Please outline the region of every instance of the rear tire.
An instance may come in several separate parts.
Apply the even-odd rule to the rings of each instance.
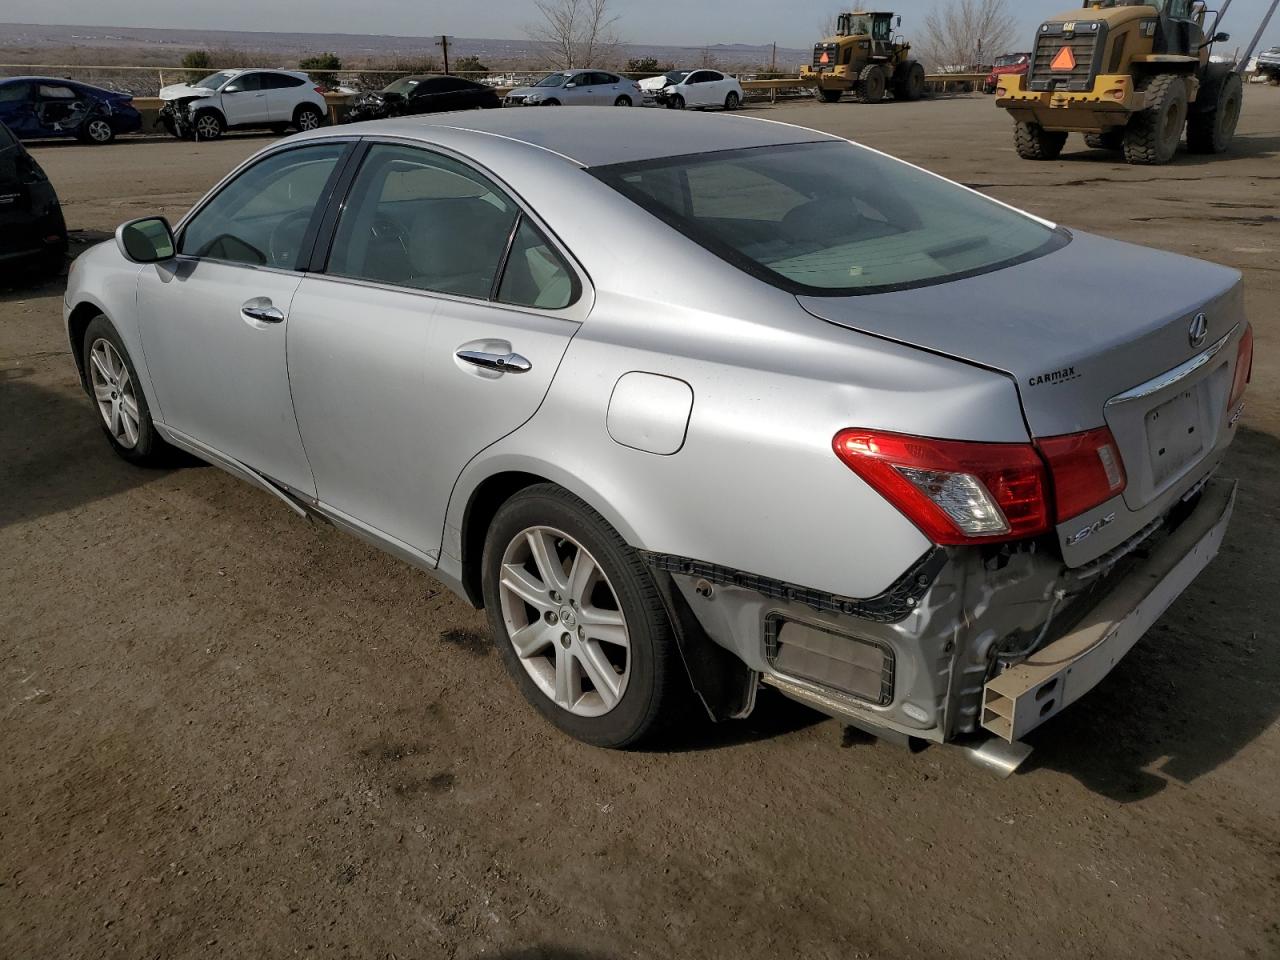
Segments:
[[[815,88],[815,95],[818,100],[825,103],[835,103],[840,100],[844,91],[838,89],[834,90],[821,88]]]
[[[735,111],[739,109],[741,105],[741,99],[739,95],[736,91],[732,91],[727,95],[724,106],[726,111]]]
[[[1190,152],[1200,154],[1214,154],[1226,152],[1233,141],[1243,102],[1243,85],[1239,75],[1233,71],[1222,77],[1215,78],[1211,88],[1202,90],[1197,99],[1198,107],[1207,96],[1210,107],[1192,112],[1189,118],[1187,129],[1187,145]]]
[[[1187,85],[1183,77],[1175,74],[1159,74],[1146,83],[1147,107],[1132,117],[1125,131],[1123,148],[1126,161],[1133,165],[1161,165],[1170,162],[1176,153],[1188,117],[1188,100]]]
[[[1087,145],[1092,149],[1112,151],[1119,151],[1123,149],[1124,129],[1115,129],[1099,134],[1085,134],[1084,138]]]
[[[156,432],[135,366],[117,331],[105,316],[99,315],[88,323],[83,340],[82,363],[84,380],[100,426],[116,454],[130,463],[147,466],[162,465],[174,450]]]
[[[923,66],[918,62],[912,61],[899,70],[894,83],[894,98],[901,101],[916,101],[922,98],[925,92],[926,76]]]
[[[108,120],[101,117],[95,117],[87,121],[80,130],[78,137],[82,142],[95,145],[104,145],[112,143],[116,136],[115,131]]]
[[[1067,139],[1068,133],[1057,131],[1046,131],[1038,123],[1021,121],[1015,124],[1015,143],[1018,155],[1024,159],[1041,161],[1054,160],[1059,157]]]
[[[504,665],[531,704],[562,731],[593,746],[632,748],[657,737],[683,716],[692,699],[672,626],[652,575],[640,557],[602,517],[583,501],[553,484],[540,484],[520,491],[499,509],[486,535],[482,561],[482,587],[488,619]],[[596,571],[580,587],[573,582],[579,569]],[[605,679],[599,687],[591,677]]]
[[[293,125],[299,133],[317,129],[324,125],[324,118],[320,111],[312,104],[303,104],[296,109],[294,114]]]
[[[857,102],[864,103],[878,103],[883,101],[886,92],[887,80],[884,69],[875,63],[863,68],[854,91],[854,97]]]

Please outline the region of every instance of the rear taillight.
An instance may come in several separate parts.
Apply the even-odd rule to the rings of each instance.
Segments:
[[[945,546],[1009,541],[1037,536],[1121,493],[1127,480],[1111,431],[1104,427],[1078,434],[1043,439],[1035,443],[989,443],[932,439],[854,428],[837,433],[832,445],[838,457],[917,526],[933,542]]]
[[[1103,427],[1082,433],[1039,439],[1036,444],[1048,465],[1052,479],[1055,514],[1058,522],[1069,520],[1109,500],[1123,491],[1126,485],[1126,476],[1111,430]]]
[[[850,429],[837,434],[832,445],[838,457],[906,516],[935,544],[956,545],[1025,538],[1045,532],[1050,528],[1045,464],[1030,444],[984,443],[931,439],[874,431]]]
[[[1251,325],[1247,324],[1238,348],[1238,354],[1233,384],[1228,407],[1230,415],[1234,417],[1238,406],[1242,400],[1247,387],[1251,380],[1254,346],[1254,338]]]
[[[314,92],[318,94],[323,96],[326,92],[324,88],[318,85],[313,88]]]

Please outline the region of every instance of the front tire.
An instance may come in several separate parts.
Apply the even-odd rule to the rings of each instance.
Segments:
[[[1203,88],[1197,100],[1198,107],[1205,98],[1213,105],[1208,109],[1197,110],[1190,115],[1187,128],[1187,143],[1189,152],[1200,154],[1214,154],[1226,152],[1233,141],[1242,106],[1243,96],[1243,85],[1239,75],[1233,71],[1217,79],[1208,91]]]
[[[872,64],[862,69],[854,92],[855,100],[861,103],[879,103],[883,101],[887,85],[887,78],[884,69],[878,65]]]
[[[163,463],[171,448],[156,432],[134,364],[117,331],[105,316],[99,315],[90,322],[85,332],[82,351],[84,380],[98,416],[99,423],[112,447],[119,456],[134,464],[151,466]]]
[[[668,107],[671,109],[680,110],[684,110],[686,106],[686,102],[683,96],[679,94],[674,94],[668,100]]]
[[[1059,157],[1067,139],[1068,133],[1060,131],[1046,131],[1039,124],[1032,122],[1018,122],[1015,127],[1015,143],[1018,155],[1023,159],[1036,160],[1053,160]]]
[[[505,665],[527,699],[549,720],[572,737],[596,746],[622,748],[637,746],[659,735],[687,704],[687,681],[671,624],[650,572],[638,555],[600,515],[578,498],[555,485],[543,484],[523,489],[499,509],[487,533],[482,560],[482,588],[490,626]]]
[[[827,103],[837,103],[841,98],[844,91],[837,89],[826,89],[819,87],[815,89],[816,98],[822,102]]]
[[[1133,165],[1162,165],[1171,161],[1176,153],[1188,116],[1188,97],[1187,84],[1183,77],[1173,74],[1161,74],[1152,78],[1146,86],[1147,107],[1131,118],[1125,132],[1124,153],[1126,161]]]
[[[1112,151],[1119,151],[1123,149],[1124,135],[1124,130],[1120,128],[1097,134],[1085,134],[1084,138],[1087,146],[1093,149]]]
[[[633,104],[629,96],[621,95],[615,101],[614,106],[619,107],[631,107]]]
[[[196,141],[220,140],[226,129],[226,124],[223,118],[217,111],[210,109],[199,111],[195,117],[193,123],[193,136]]]

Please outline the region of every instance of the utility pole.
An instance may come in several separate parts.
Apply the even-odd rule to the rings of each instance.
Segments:
[[[450,72],[449,61],[449,44],[450,38],[446,35],[441,35],[440,39],[437,44],[442,50],[444,63],[444,72],[447,76]]]
[[[772,45],[771,68],[771,73],[777,74],[777,45],[775,40]]]

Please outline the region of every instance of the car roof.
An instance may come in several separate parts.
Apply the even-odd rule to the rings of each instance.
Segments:
[[[366,122],[327,129],[330,136],[364,132],[434,142],[433,127],[445,132],[461,132],[477,138],[504,138],[516,152],[533,148],[549,151],[586,168],[684,155],[802,143],[841,141],[838,137],[797,126],[756,118],[719,114],[705,115],[691,112],[603,107],[575,107],[556,110],[525,108],[447,113]],[[324,131],[306,137],[323,136]]]
[[[18,82],[33,82],[49,84],[58,84],[69,85],[115,96],[131,96],[128,94],[111,90],[78,80],[62,77],[55,77],[31,75],[24,76],[6,77],[0,78],[0,86]]]

